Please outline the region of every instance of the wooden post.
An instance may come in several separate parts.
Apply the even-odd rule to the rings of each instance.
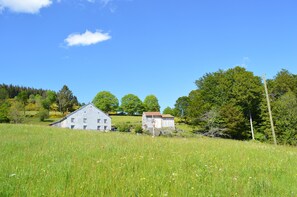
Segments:
[[[249,112],[250,114],[250,123],[251,127],[252,139],[255,140],[254,132],[253,128],[253,124],[252,119],[251,111]]]
[[[151,137],[155,137],[155,121],[152,114],[152,118],[153,130],[153,136]]]
[[[267,102],[268,109],[270,120],[272,133],[275,146],[276,145],[277,145],[276,137],[275,135],[274,126],[273,122],[271,109],[269,96],[266,82],[265,75],[263,75],[263,78],[265,91]]]

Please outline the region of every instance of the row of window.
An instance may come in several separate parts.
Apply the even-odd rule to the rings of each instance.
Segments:
[[[83,123],[87,123],[87,118],[83,118]],[[71,123],[74,123],[75,119],[76,118],[71,118]],[[97,123],[101,123],[101,119],[97,119]],[[106,124],[107,123],[107,119],[104,119],[104,123]]]
[[[84,130],[87,129],[87,125],[84,125],[83,128]],[[101,126],[97,126],[97,130],[101,130]],[[107,126],[104,126],[103,129],[104,131],[107,130]],[[75,127],[75,125],[71,125],[71,129],[74,129]]]

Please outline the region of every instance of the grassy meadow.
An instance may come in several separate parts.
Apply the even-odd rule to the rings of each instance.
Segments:
[[[0,196],[297,196],[297,152],[296,148],[270,145],[252,142],[244,142],[228,140],[201,138],[153,138],[149,136],[135,135],[127,133],[83,131],[63,129],[34,125],[16,125],[0,124]]]

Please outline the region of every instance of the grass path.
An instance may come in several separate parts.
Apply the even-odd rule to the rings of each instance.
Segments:
[[[106,133],[52,128],[43,126],[21,125],[11,125],[1,124],[0,132],[0,196],[135,196],[297,196],[297,148],[267,145],[258,143],[202,138],[153,138],[149,136],[140,136],[123,133]]]

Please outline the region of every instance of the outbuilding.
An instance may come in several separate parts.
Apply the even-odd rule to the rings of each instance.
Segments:
[[[142,128],[148,130],[152,129],[153,127],[157,129],[166,128],[168,128],[175,129],[174,116],[173,116],[169,114],[163,114],[163,115],[159,112],[144,112],[142,116]]]

